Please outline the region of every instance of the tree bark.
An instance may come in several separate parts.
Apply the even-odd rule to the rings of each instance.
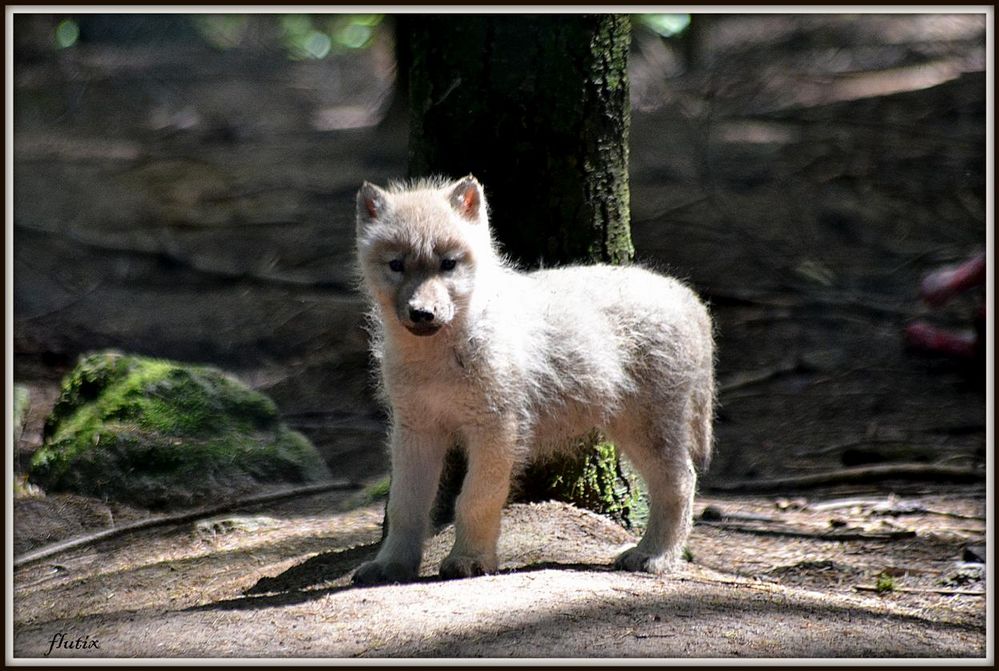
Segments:
[[[579,261],[628,262],[633,256],[629,225],[628,158],[629,115],[627,70],[630,24],[627,15],[533,16],[414,16],[411,22],[411,63],[410,78],[411,119],[409,171],[413,177],[440,174],[459,177],[472,172],[485,186],[492,213],[492,223],[506,252],[524,266],[553,265]]]
[[[630,114],[627,68],[631,23],[626,15],[525,16],[437,15],[409,17],[410,177],[443,174],[454,178],[473,173],[486,188],[492,225],[505,252],[523,267],[534,267],[580,262],[628,263],[632,258],[627,167]],[[519,500],[563,499],[628,520],[633,491],[624,477],[614,448],[591,434],[581,455],[532,465],[516,484],[516,495]],[[449,520],[465,469],[461,453],[450,455],[433,516],[438,524]]]

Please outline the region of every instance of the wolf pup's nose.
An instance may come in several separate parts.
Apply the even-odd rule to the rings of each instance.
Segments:
[[[436,316],[431,312],[411,308],[409,311],[409,317],[414,324],[429,323],[433,322]]]

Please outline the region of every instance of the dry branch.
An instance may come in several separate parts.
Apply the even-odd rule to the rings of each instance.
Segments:
[[[879,589],[874,585],[854,585],[853,588],[858,591],[879,592],[885,593],[892,592],[947,595],[984,597],[987,592],[976,590],[944,589],[906,588]]]
[[[103,530],[43,547],[14,558],[13,565],[14,569],[42,560],[63,552],[131,533],[158,527],[179,524],[236,510],[240,508],[332,491],[358,489],[360,485],[350,482],[333,482],[294,488],[235,500],[213,506],[172,514],[151,517],[118,527]]]
[[[61,238],[75,245],[97,252],[112,254],[122,254],[154,259],[175,267],[182,268],[198,275],[226,281],[241,281],[268,286],[285,286],[294,288],[329,289],[344,292],[352,291],[352,287],[345,283],[336,280],[302,279],[291,276],[253,272],[249,270],[241,271],[231,271],[210,266],[177,252],[162,248],[143,248],[132,246],[119,246],[88,239],[69,231],[50,230],[44,228],[17,223],[14,227],[40,235]]]
[[[808,504],[807,509],[816,512],[822,512],[839,509],[860,507],[868,509],[868,514],[887,515],[920,514],[942,516],[961,520],[984,521],[986,517],[977,515],[969,515],[951,511],[929,508],[916,502],[898,500],[893,495],[882,499],[860,498],[854,498],[838,499]]]
[[[899,463],[847,468],[821,473],[780,478],[741,481],[713,484],[705,489],[726,492],[760,492],[819,487],[833,485],[900,479],[958,482],[983,482],[986,474],[981,469],[918,463]]]
[[[694,524],[708,526],[743,533],[748,533],[756,535],[801,538],[836,541],[851,541],[855,540],[870,541],[889,541],[916,537],[916,532],[912,530],[904,530],[881,532],[843,531],[836,531],[826,532],[754,526],[735,522],[720,522],[697,520]]]
[[[800,365],[795,357],[781,362],[776,367],[752,371],[747,371],[734,374],[729,378],[719,384],[719,394],[726,394],[734,390],[750,386],[770,380],[780,375],[795,371]]]

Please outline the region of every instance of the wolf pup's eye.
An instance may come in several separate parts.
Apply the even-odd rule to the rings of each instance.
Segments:
[[[456,266],[457,261],[454,259],[443,259],[440,266],[441,270],[446,272],[454,270]]]
[[[389,263],[389,269],[394,272],[403,272],[404,268],[403,260],[397,259],[392,259]]]

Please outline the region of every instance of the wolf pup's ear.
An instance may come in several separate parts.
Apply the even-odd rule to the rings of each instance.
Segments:
[[[359,226],[368,223],[375,221],[383,215],[385,211],[387,202],[386,193],[378,187],[366,181],[365,181],[361,187],[357,194],[356,201],[357,222]]]
[[[470,174],[457,182],[453,187],[449,196],[449,201],[453,208],[463,217],[471,221],[479,221],[484,208],[484,196],[481,186],[474,176]]]

